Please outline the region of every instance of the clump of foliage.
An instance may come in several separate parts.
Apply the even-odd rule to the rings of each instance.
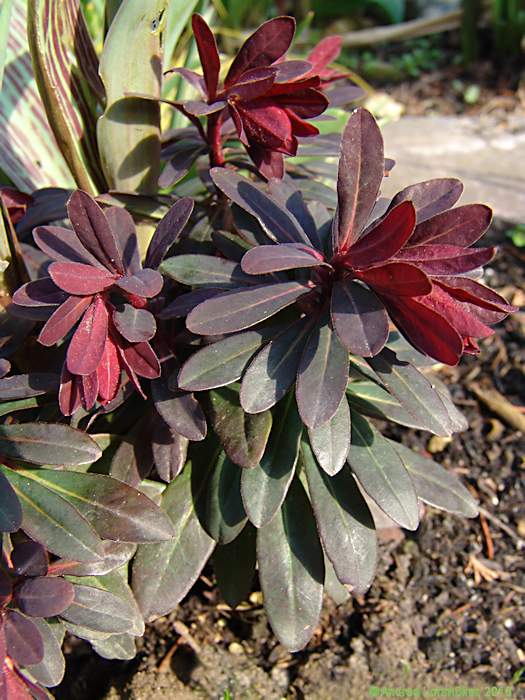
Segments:
[[[2,286],[9,303],[0,316],[0,486],[0,528],[5,534],[0,572],[2,680],[16,697],[47,697],[44,687],[59,684],[63,673],[62,640],[65,631],[88,640],[104,658],[132,659],[144,623],[173,610],[209,564],[225,600],[233,608],[248,595],[258,575],[270,624],[280,641],[294,652],[307,644],[318,621],[324,590],[337,600],[367,591],[373,579],[378,548],[374,512],[378,509],[407,530],[417,529],[421,502],[470,518],[477,514],[476,502],[453,474],[381,433],[377,419],[449,436],[468,427],[443,384],[429,372],[434,361],[454,365],[514,309],[481,282],[482,267],[493,258],[494,249],[473,247],[490,224],[491,211],[482,204],[455,207],[463,187],[456,179],[437,179],[409,186],[387,203],[380,198],[381,181],[394,164],[384,157],[382,136],[370,112],[352,109],[343,133],[319,133],[312,120],[325,111],[328,119],[361,93],[331,63],[339,52],[340,40],[328,37],[304,59],[288,58],[295,25],[292,17],[270,19],[245,41],[220,83],[221,63],[215,38],[204,18],[195,15],[191,24],[204,76],[187,66],[173,68],[196,88],[193,101],[163,94],[160,45],[165,5],[159,0],[145,16],[141,2],[125,0],[109,25],[100,64],[75,1],[29,0],[30,42],[41,101],[31,92],[39,126],[49,120],[45,138],[59,156],[46,188],[23,150],[10,149],[6,164],[12,187],[2,190]],[[188,118],[188,124],[161,134],[160,107],[163,99]],[[49,40],[69,50],[69,62],[59,62]],[[48,88],[57,70],[63,79],[62,92]],[[123,41],[133,40],[138,53],[122,52]],[[6,64],[6,89],[17,77]],[[72,89],[71,75],[84,90]]]

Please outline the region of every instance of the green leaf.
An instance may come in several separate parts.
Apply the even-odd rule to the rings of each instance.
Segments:
[[[343,396],[339,407],[333,417],[326,423],[314,429],[308,429],[310,444],[319,464],[328,475],[333,475],[340,471],[346,462],[351,438],[351,418],[347,399]]]
[[[409,427],[425,429],[424,425],[420,425],[415,417],[410,414],[388,391],[379,385],[372,381],[356,381],[349,384],[347,388],[347,393],[350,404],[360,412],[368,416],[384,420],[389,420]]]
[[[418,529],[419,514],[416,494],[411,479],[397,454],[389,442],[364,418],[356,412],[352,412],[352,441],[348,456],[348,461],[361,486],[374,502],[391,518],[400,525],[410,530]]]
[[[98,73],[98,61],[78,0],[28,0],[28,39],[36,78],[49,123],[54,132],[57,141],[78,187],[92,194],[107,190],[99,165],[95,131],[95,116],[96,102],[103,97],[103,88]]]
[[[105,41],[100,63],[100,73],[106,92],[106,108],[97,125],[98,144],[103,169],[110,188],[125,192],[135,192],[155,194],[160,173],[160,107],[155,98],[160,98],[162,69],[160,36],[164,25],[163,17],[169,0],[152,0],[145,5],[143,0],[124,0],[112,22]],[[150,100],[125,96],[143,94],[154,99]]]
[[[326,474],[317,464],[310,446],[304,438],[301,445],[302,461],[308,481],[309,491],[318,529],[325,553],[331,562],[340,582],[351,585],[353,593],[362,594],[370,587],[373,580],[377,561],[377,540],[373,518],[351,472],[347,467],[332,477]]]
[[[336,605],[341,605],[347,602],[351,596],[347,588],[337,578],[334,568],[329,559],[325,555],[325,576],[324,589],[326,594],[333,600]]]
[[[47,620],[40,618],[32,618],[32,622],[37,626],[43,640],[44,646],[44,655],[43,659],[39,664],[28,667],[31,676],[44,686],[49,687],[55,687],[62,681],[65,670],[65,660],[62,651],[62,644],[65,633],[65,629],[63,623],[56,619]]]
[[[36,83],[27,38],[26,26],[27,22],[27,0],[14,0],[9,25],[9,33],[0,107],[0,158],[2,170],[19,190],[30,192],[43,187],[74,187],[75,182],[61,153],[47,120],[47,116]]]
[[[322,604],[324,573],[323,555],[310,505],[302,484],[296,479],[292,483],[287,496],[278,514],[267,524],[258,530],[257,547],[260,580],[264,597],[265,608],[273,631],[284,646],[292,652],[300,650],[308,643],[318,622]]]
[[[210,406],[210,416],[215,430],[227,455],[234,463],[244,467],[253,467],[258,464],[264,452],[272,424],[272,417],[269,411],[251,415],[244,412],[239,403],[239,393],[234,385],[216,389],[209,392]]]
[[[213,556],[213,565],[220,592],[224,600],[230,607],[234,608],[248,598],[254,579],[256,563],[256,531],[249,522],[234,540],[227,544],[217,546]]]
[[[145,620],[150,621],[173,610],[195,582],[214,548],[215,543],[202,526],[196,512],[195,502],[202,497],[206,479],[200,481],[201,486],[192,493],[191,462],[185,469],[165,490],[162,500],[162,507],[174,523],[175,535],[170,542],[139,546],[133,565],[132,587]],[[206,472],[210,472],[218,453],[215,449],[206,464]]]
[[[0,470],[8,479],[20,500],[23,515],[22,528],[31,537],[42,544],[53,553],[61,557],[83,562],[90,562],[100,560],[104,557],[103,542],[89,523],[71,504],[46,487],[4,466],[0,466]]]
[[[171,0],[168,5],[166,27],[163,39],[165,60],[169,66],[178,42],[187,24],[199,1],[200,0]]]
[[[389,440],[391,444],[401,459],[411,478],[418,498],[424,502],[437,508],[465,517],[472,518],[478,516],[478,504],[467,489],[455,475],[434,461],[424,457],[399,443]]]
[[[243,471],[241,478],[241,493],[246,511],[251,522],[258,528],[268,523],[282,505],[293,477],[298,457],[299,447],[303,426],[296,407],[292,391],[278,406],[275,411],[273,425],[265,452],[260,462],[255,468]]]
[[[169,258],[162,263],[159,268],[160,272],[182,284],[194,287],[210,287],[220,289],[232,289],[242,285],[255,284],[260,277],[244,273],[238,263],[211,255],[193,254],[184,254]]]
[[[0,90],[1,90],[6,59],[9,34],[10,20],[13,4],[13,0],[3,0],[2,6],[0,8]]]
[[[15,532],[20,528],[22,521],[22,510],[20,502],[14,490],[4,474],[0,472],[0,533],[11,532]]]
[[[87,464],[96,461],[103,453],[90,436],[83,432],[63,424],[31,423],[0,425],[0,453],[6,457],[36,464],[67,465]]]
[[[173,528],[169,519],[161,509],[141,492],[122,482],[102,474],[39,469],[37,470],[18,470],[19,474],[35,481],[50,489],[71,503],[91,524],[102,538],[116,541],[141,543],[156,542],[170,539],[173,535]]]
[[[399,402],[406,411],[413,416],[419,426],[436,434],[450,436],[457,428],[457,416],[450,416],[439,394],[434,388],[431,383],[422,373],[409,363],[399,361],[394,353],[386,347],[382,352],[372,358],[366,360],[380,379],[386,388]]]
[[[75,591],[75,600],[66,610],[61,613],[61,617],[66,620],[93,630],[112,634],[129,632],[137,627],[137,614],[133,606],[119,596],[107,590],[87,585],[73,584]]]
[[[106,659],[113,660],[131,660],[137,655],[134,635],[123,633],[121,634],[111,635],[104,639],[92,642],[93,650],[100,656]]]
[[[228,544],[236,538],[245,526],[247,518],[241,497],[240,487],[241,483],[241,468],[226,457],[225,453],[221,451],[214,467],[213,472],[208,484],[205,511],[205,518],[204,522],[206,529],[216,542],[220,544]]]
[[[240,378],[245,367],[255,352],[269,336],[269,329],[251,330],[232,335],[212,344],[206,346],[194,353],[183,366],[178,377],[178,386],[182,389],[192,391],[200,391],[226,385],[236,381]]]

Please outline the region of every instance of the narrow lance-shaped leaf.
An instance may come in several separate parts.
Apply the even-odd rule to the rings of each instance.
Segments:
[[[276,242],[285,243],[291,243],[295,242],[309,245],[310,241],[293,216],[282,206],[247,179],[225,168],[211,168],[210,174],[215,185],[236,204],[257,219],[269,237]]]
[[[372,356],[378,353],[384,346],[388,337],[388,317],[383,304],[373,292],[361,285],[351,280],[342,280],[335,283],[332,294],[331,303],[331,315],[335,329],[342,343],[351,353],[361,356]]]
[[[128,94],[144,94],[156,99],[160,98],[162,67],[160,49],[160,40],[167,0],[155,0],[149,3],[146,11],[142,0],[130,0],[121,6],[111,25],[105,41],[100,64],[100,73],[106,94],[106,110],[99,119],[97,127],[97,138],[103,169],[110,188],[130,192],[155,193],[160,172],[160,107],[158,101],[125,96]],[[133,47],[133,49],[122,53],[122,47]]]
[[[328,475],[319,469],[307,440],[303,440],[301,447],[302,460],[308,481],[309,491],[321,540],[327,555],[334,567],[337,577],[342,583],[351,585],[355,595],[363,594],[370,586],[374,576],[377,558],[377,542],[374,522],[369,509],[348,467],[333,476]]]
[[[259,572],[266,610],[274,632],[283,645],[291,651],[298,651],[308,643],[318,621],[322,603],[324,572],[323,555],[310,505],[302,484],[295,478],[279,513],[258,531],[257,548]]]
[[[220,592],[224,600],[230,607],[234,608],[240,603],[247,599],[250,592],[255,574],[256,560],[256,530],[248,522],[239,535],[229,544],[217,546],[213,556],[213,566]],[[232,561],[236,562],[235,568],[231,565]]]
[[[128,603],[119,596],[109,591],[94,587],[74,583],[74,599],[71,605],[61,613],[61,617],[66,620],[101,632],[114,633],[129,632],[134,622],[135,611]]]
[[[62,681],[65,670],[65,660],[61,649],[65,631],[63,623],[58,620],[54,620],[50,621],[36,618],[32,620],[40,632],[43,641],[44,649],[44,656],[41,662],[36,665],[32,665],[30,671],[33,678],[46,687],[55,687]]]
[[[202,67],[209,100],[214,101],[217,91],[220,68],[220,60],[215,38],[205,20],[200,15],[195,14],[192,19],[192,27],[199,54]]]
[[[99,162],[95,134],[95,101],[103,95],[103,88],[98,75],[98,61],[80,7],[80,0],[29,0],[27,31],[34,69],[39,88],[46,110],[48,121],[54,131],[58,143],[78,186],[83,189],[94,194],[105,189],[104,179],[98,167]]]
[[[194,203],[192,199],[187,196],[178,200],[169,210],[165,216],[161,219],[149,244],[144,264],[145,268],[157,269],[170,247],[176,242],[183,230],[193,210]]]
[[[243,409],[249,413],[258,413],[275,405],[286,393],[290,387],[295,382],[297,370],[307,337],[312,327],[308,318],[304,318],[291,325],[289,329],[285,330],[268,343],[251,361],[244,375],[241,386],[240,399]]]
[[[342,469],[346,461],[350,445],[351,435],[351,418],[347,398],[343,396],[339,407],[333,417],[326,423],[314,429],[309,429],[308,433],[311,447],[321,468],[331,477]]]
[[[296,395],[299,412],[304,423],[310,428],[316,428],[330,420],[336,412],[344,395],[348,379],[349,360],[347,351],[341,343],[337,335],[332,329],[328,314],[324,314],[319,323],[313,330],[308,339],[299,364],[297,376]]]
[[[342,136],[337,185],[338,199],[332,245],[334,250],[346,250],[356,241],[363,229],[371,213],[378,194],[384,171],[383,141],[378,127],[373,117],[367,110],[360,108],[351,115]]]
[[[42,423],[22,423],[24,424],[0,425],[0,454],[13,459],[17,459],[36,464],[69,465],[89,464],[97,460],[102,454],[100,449],[91,437],[83,432],[67,425]]]
[[[410,478],[400,459],[388,441],[367,421],[358,413],[352,411],[352,441],[348,456],[348,461],[361,486],[382,510],[397,523],[410,530],[415,530],[419,522],[419,514],[416,494]]]
[[[18,498],[14,490],[4,474],[0,472],[0,532],[16,532],[20,527],[22,520],[22,509]]]
[[[447,470],[437,463],[394,441],[389,441],[401,459],[411,477],[418,498],[424,502],[437,508],[466,517],[476,517],[478,513],[478,504],[467,489],[460,481],[453,472]]]
[[[201,489],[192,493],[191,474],[191,465],[188,465],[183,473],[168,486],[163,495],[162,506],[174,524],[175,536],[166,543],[142,545],[138,548],[134,561],[132,583],[133,591],[146,622],[172,611],[194,583],[215,546],[215,542],[203,528],[195,510],[195,500],[202,498],[205,479],[203,479]],[[219,452],[212,450],[213,454],[206,454],[208,468],[210,470]],[[156,572],[155,576],[151,575],[152,570]]]
[[[104,557],[103,543],[89,523],[72,505],[49,489],[5,467],[0,467],[17,494],[21,503],[23,516],[22,526],[24,531],[36,541],[41,543],[51,552],[61,557],[82,562],[91,562],[100,560]]]
[[[33,621],[27,618],[20,613],[14,610],[9,610],[4,618],[3,627],[8,654],[16,663],[24,666],[28,666],[40,663],[43,659],[44,649],[43,641],[40,633]]]
[[[242,260],[241,265],[243,271],[251,275],[269,273],[284,270],[307,268],[320,266],[323,262],[323,256],[314,249],[302,244],[281,244],[279,245],[268,245],[258,246],[251,249],[245,254]]]
[[[260,460],[264,452],[272,424],[272,415],[268,412],[263,412],[256,415],[251,415],[244,412],[240,405],[238,390],[234,385],[213,390],[209,393],[210,409],[210,417],[215,431],[221,441],[227,455],[234,463],[247,468],[254,467]]]
[[[390,204],[389,209],[393,208],[403,201],[411,201],[416,211],[416,219],[418,224],[434,216],[451,208],[461,196],[463,190],[463,186],[460,180],[453,178],[436,178],[409,186],[395,195]]]
[[[292,392],[288,397],[276,408],[270,436],[263,456],[259,464],[252,469],[242,471],[241,479],[241,493],[245,509],[251,522],[258,528],[269,522],[281,506],[286,496],[290,484],[293,478],[298,457],[300,440],[303,428],[302,423],[297,411]]]
[[[169,539],[172,534],[171,523],[161,509],[141,492],[124,483],[103,474],[98,474],[40,469],[36,471],[18,471],[24,476],[34,480],[55,492],[73,505],[92,525],[99,534],[105,539],[128,542],[155,542]]]
[[[227,289],[249,284],[253,284],[257,281],[241,269],[238,263],[214,256],[195,254],[186,254],[173,257],[166,260],[161,264],[160,270],[163,274],[168,276],[182,284],[198,287],[204,286]]]
[[[296,282],[284,282],[270,285],[259,285],[239,290],[233,290],[207,300],[198,305],[187,317],[187,326],[189,330],[197,334],[208,335],[214,335],[242,330],[270,317],[291,304],[298,298],[311,290],[307,285]]]
[[[204,508],[204,524],[206,529],[216,542],[220,544],[228,544],[236,538],[245,526],[247,518],[241,497],[241,467],[230,461],[222,451],[219,455],[207,486],[206,501]]]
[[[69,344],[66,357],[67,367],[70,373],[86,376],[95,372],[102,358],[104,351],[108,334],[109,315],[105,301],[98,295],[85,313]]]

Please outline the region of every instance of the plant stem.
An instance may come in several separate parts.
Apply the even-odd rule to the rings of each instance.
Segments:
[[[222,146],[221,137],[221,122],[222,122],[220,113],[211,115],[208,119],[207,138],[210,149],[210,166],[223,166],[225,162]]]

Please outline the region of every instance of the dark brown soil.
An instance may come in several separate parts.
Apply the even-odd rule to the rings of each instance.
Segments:
[[[479,499],[486,517],[467,521],[429,508],[417,533],[391,532],[390,540],[383,543],[377,579],[366,596],[339,606],[327,599],[319,627],[306,650],[292,655],[280,646],[267,625],[257,585],[247,603],[234,612],[221,603],[211,581],[204,575],[176,612],[149,625],[136,659],[129,663],[104,661],[92,653],[88,645],[72,642],[66,679],[56,694],[68,700],[94,700],[101,698],[188,700],[194,698],[246,700],[296,698],[347,700],[370,697],[370,685],[401,688],[426,689],[429,697],[465,697],[466,689],[483,689],[477,697],[525,698],[525,563],[523,557],[525,534],[525,436],[475,398],[472,387],[495,388],[522,410],[525,403],[525,314],[521,311],[501,325],[494,336],[483,343],[481,358],[466,358],[459,367],[442,369],[440,375],[452,388],[454,399],[470,420],[470,429],[447,444],[420,432],[395,427],[392,434],[420,450],[432,450],[434,458],[459,474]],[[525,253],[507,243],[487,273],[490,283],[518,305],[524,305]],[[498,243],[504,241],[502,224],[491,234]],[[456,688],[438,695],[434,688]]]

